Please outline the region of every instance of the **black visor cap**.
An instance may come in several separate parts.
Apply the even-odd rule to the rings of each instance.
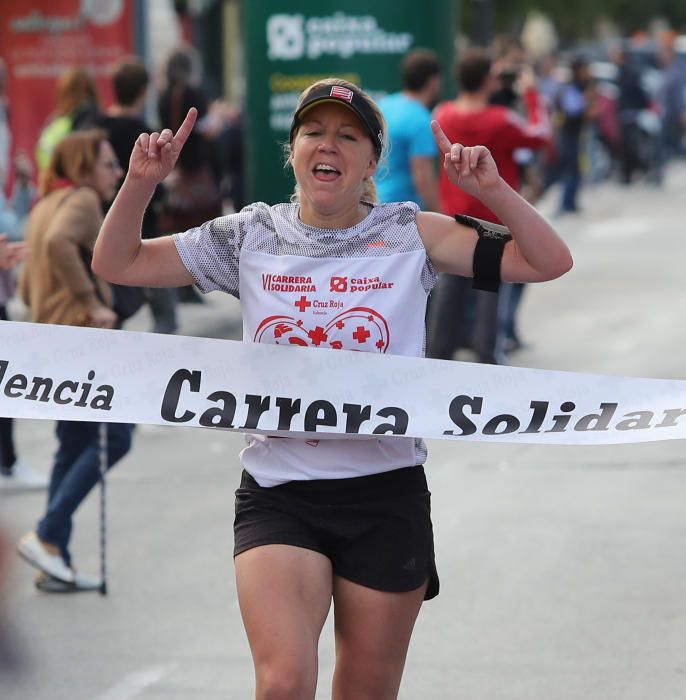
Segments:
[[[383,144],[383,134],[380,122],[365,98],[357,90],[339,85],[326,84],[313,89],[294,114],[290,132],[290,140],[292,144],[296,129],[300,123],[302,114],[317,104],[325,102],[333,102],[342,104],[352,110],[359,118],[370,136],[377,158],[381,155]]]

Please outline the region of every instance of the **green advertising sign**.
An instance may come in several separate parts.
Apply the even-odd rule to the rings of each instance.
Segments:
[[[246,124],[246,175],[249,201],[263,201],[270,203],[287,200],[294,186],[290,170],[284,168],[283,144],[287,141],[292,116],[300,92],[315,80],[331,76],[343,77],[361,86],[375,98],[400,89],[400,63],[408,50],[419,47],[431,48],[440,55],[447,76],[452,61],[455,30],[455,0],[378,0],[374,3],[364,0],[298,0],[246,0],[242,6],[247,76]]]

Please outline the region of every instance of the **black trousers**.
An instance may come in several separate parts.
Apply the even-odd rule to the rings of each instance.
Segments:
[[[13,422],[12,418],[0,417],[0,470],[9,473],[16,460],[13,437]],[[4,321],[8,320],[5,305],[0,305],[0,321]]]
[[[498,320],[498,294],[472,289],[472,279],[443,273],[439,277],[431,296],[427,320],[427,356],[436,359],[452,359],[454,352],[460,348],[472,348],[476,353],[480,362],[490,362],[495,355]]]

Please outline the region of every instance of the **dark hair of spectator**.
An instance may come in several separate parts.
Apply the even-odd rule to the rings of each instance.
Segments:
[[[490,74],[492,66],[492,62],[489,53],[485,50],[481,48],[469,48],[458,59],[456,63],[455,76],[462,89],[468,92],[475,92],[481,89],[485,84]]]
[[[190,84],[192,80],[194,66],[192,58],[187,48],[182,47],[174,50],[168,57],[165,69],[166,80],[169,85],[185,84]]]
[[[139,59],[132,57],[127,57],[119,61],[116,65],[112,75],[112,82],[115,95],[118,104],[127,107],[133,105],[136,101],[146,89],[149,81],[149,75],[145,66]]]
[[[432,50],[419,48],[409,52],[404,58],[402,64],[402,74],[403,88],[408,91],[417,92],[423,89],[431,78],[441,73],[441,66],[437,55]]]

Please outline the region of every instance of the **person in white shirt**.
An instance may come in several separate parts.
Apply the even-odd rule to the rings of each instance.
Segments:
[[[510,229],[511,241],[477,221],[422,212],[412,203],[376,205],[373,179],[386,139],[385,123],[375,103],[359,87],[338,78],[316,82],[303,92],[293,118],[288,159],[297,180],[294,202],[272,206],[260,202],[168,238],[141,241],[139,222],[155,187],[172,169],[197,116],[192,108],[178,131],[142,134],[136,143],[125,182],[107,216],[96,245],[93,266],[97,274],[115,283],[148,286],[197,284],[202,292],[220,289],[240,297],[244,318],[244,341],[421,356],[424,348],[424,313],[428,294],[439,270],[475,278],[477,284],[495,285],[500,278],[511,281],[544,281],[563,275],[573,264],[568,249],[545,220],[502,180],[487,149],[450,144],[438,125],[432,124],[437,145],[452,183],[483,199]],[[421,439],[391,436],[402,431],[390,420],[377,434],[361,440],[253,436],[240,458],[245,471],[236,494],[235,563],[239,602],[254,661],[257,698],[315,698],[318,640],[332,603],[335,611],[336,663],[333,681],[333,698],[396,698],[412,630],[422,602],[438,593],[429,498],[423,466],[427,452]],[[348,419],[364,422],[363,414]]]

